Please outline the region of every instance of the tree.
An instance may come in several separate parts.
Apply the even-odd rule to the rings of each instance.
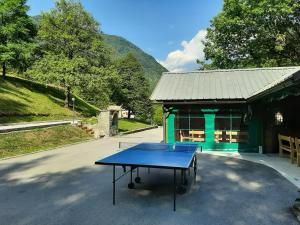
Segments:
[[[25,4],[27,0],[1,0],[0,3],[0,61],[2,68],[2,75],[5,76],[7,67],[10,66],[20,70],[25,70],[27,65],[26,64],[26,60],[30,59],[31,51],[34,49],[35,45],[33,42],[33,38],[36,34],[36,29],[31,18],[27,14],[29,7]]]
[[[38,42],[40,43],[41,57],[35,64],[29,74],[38,79],[59,85],[65,89],[66,94],[65,107],[69,107],[70,97],[70,92],[79,87],[86,88],[93,85],[91,84],[87,85],[87,81],[91,83],[98,81],[103,73],[103,69],[110,64],[109,53],[102,43],[102,38],[99,25],[95,20],[82,6],[79,2],[63,0],[56,2],[56,7],[49,12],[41,15],[38,34]],[[104,83],[106,78],[102,78]],[[86,80],[86,77],[91,78]]]
[[[223,11],[213,19],[206,38],[204,50],[207,62],[204,69],[219,68],[263,67],[270,66],[287,66],[300,64],[300,45],[299,41],[300,35],[300,7],[299,0],[228,0],[224,0]]]
[[[44,54],[44,57],[37,61],[33,66],[28,72],[31,78],[35,78],[46,83],[58,84],[60,86],[64,88],[65,92],[65,107],[69,106],[70,94],[71,87],[77,86],[80,82],[81,67],[85,67],[84,66],[86,62],[83,58],[76,58],[70,59],[62,54],[56,55],[52,53]]]
[[[152,107],[149,98],[149,84],[144,76],[144,72],[142,67],[138,61],[131,53],[130,53],[125,56],[116,62],[116,66],[120,77],[120,82],[117,86],[116,90],[113,94],[113,99],[117,104],[121,105],[128,110],[128,117],[129,119],[132,113],[145,119],[151,116],[152,111]]]

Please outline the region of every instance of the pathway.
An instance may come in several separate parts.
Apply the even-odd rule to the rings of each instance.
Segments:
[[[4,133],[8,132],[24,130],[29,130],[38,128],[42,128],[54,126],[69,124],[73,124],[73,120],[63,120],[61,121],[54,121],[36,122],[21,123],[7,124],[0,124],[0,133]],[[75,120],[74,121],[75,124],[79,121]]]

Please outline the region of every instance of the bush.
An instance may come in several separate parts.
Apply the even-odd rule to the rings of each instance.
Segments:
[[[156,105],[154,106],[153,121],[154,123],[160,126],[163,124],[163,114],[162,105]]]

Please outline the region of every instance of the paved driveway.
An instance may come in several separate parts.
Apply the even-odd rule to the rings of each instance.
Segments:
[[[128,177],[124,177],[117,183],[116,206],[112,206],[112,172],[110,168],[93,165],[95,160],[111,153],[117,148],[118,141],[140,142],[145,140],[150,141],[161,141],[161,129],[156,129],[134,134],[121,138],[110,138],[99,141],[94,141],[46,152],[0,161],[0,224],[6,225],[45,224],[102,224],[125,224],[150,225],[154,224],[215,225],[243,225],[268,224],[297,225],[296,221],[290,212],[289,207],[297,195],[297,188],[274,170],[263,165],[241,160],[205,154],[199,155],[198,176],[195,184],[191,185],[187,193],[178,197],[176,213],[172,212],[172,175],[167,171],[152,169],[149,176],[144,168],[141,175],[143,183],[134,190],[127,190]]]

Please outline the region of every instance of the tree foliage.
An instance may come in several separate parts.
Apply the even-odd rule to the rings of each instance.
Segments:
[[[71,93],[76,93],[85,100],[101,108],[105,108],[109,103],[114,102],[119,104],[142,119],[149,119],[152,113],[152,107],[149,98],[149,87],[148,80],[145,79],[143,68],[137,59],[131,53],[116,61],[111,61],[112,53],[104,42],[99,23],[84,9],[80,2],[73,0],[57,0],[54,8],[48,12],[43,13],[33,22],[27,14],[28,8],[25,4],[27,0],[0,0],[0,62],[3,66],[5,72],[6,65],[10,65],[12,69],[21,68],[24,70],[30,65],[29,69],[26,71],[26,75],[33,79],[41,81],[45,83],[59,86],[65,89],[65,107],[70,106],[70,99]]]
[[[28,59],[30,59],[32,50],[36,46],[33,42],[33,38],[36,33],[36,29],[31,18],[27,15],[28,7],[26,4],[26,0],[0,0],[0,61],[2,68],[2,72],[3,76],[5,76],[7,65],[23,72],[28,66]]]
[[[40,44],[41,54],[40,59],[37,60],[29,74],[38,79],[51,83],[59,85],[66,89],[66,95],[65,106],[69,105],[70,92],[76,90],[92,103],[98,106],[103,106],[103,102],[107,104],[109,97],[109,85],[105,83],[109,81],[106,74],[110,73],[112,80],[115,74],[112,67],[108,67],[111,63],[108,50],[103,46],[99,25],[89,13],[85,11],[81,4],[78,2],[63,0],[56,2],[56,7],[49,12],[42,14],[38,34],[38,40]],[[91,98],[91,95],[96,95],[100,93],[96,98]],[[99,85],[97,89],[95,85]]]
[[[152,112],[152,108],[151,103],[149,99],[149,86],[148,82],[144,76],[144,72],[141,65],[133,55],[129,53],[125,56],[116,62],[117,69],[120,76],[120,81],[115,90],[113,95],[113,99],[116,103],[121,105],[129,111],[128,118],[130,118],[130,114],[133,113],[137,116],[141,117],[142,119],[146,119],[151,116]]]
[[[253,67],[280,66],[300,65],[300,46],[299,42],[300,36],[300,0],[224,0],[223,11],[213,19],[206,38],[204,51],[208,64],[204,65],[205,69],[214,68],[230,68]]]
[[[162,105],[154,105],[153,110],[153,120],[154,124],[161,126],[163,125],[163,112]]]

